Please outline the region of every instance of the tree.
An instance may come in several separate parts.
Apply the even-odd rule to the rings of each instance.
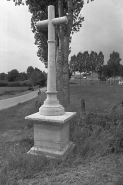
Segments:
[[[77,57],[78,56],[74,55],[72,57],[71,55],[70,65],[69,63],[70,68],[69,66],[70,70],[70,72],[71,70],[73,74],[74,72],[74,75],[77,70]]]
[[[33,69],[39,73],[41,72],[41,70],[35,67],[35,69]]]
[[[20,74],[19,72],[19,80],[22,81],[27,80],[27,78],[28,78],[26,73],[25,72],[21,72]]]
[[[102,68],[104,64],[104,55],[102,51],[101,50],[97,56],[97,60],[96,71],[98,73],[98,77],[101,81],[102,75],[101,77],[102,73]]]
[[[0,73],[0,80],[6,80],[7,78],[7,73],[6,75],[3,71],[3,73]]]
[[[84,60],[83,70],[86,74],[86,86],[87,84],[87,74],[90,70],[89,69],[89,55],[88,51],[85,51],[83,54],[83,62]]]
[[[96,70],[97,62],[98,58],[97,60],[97,53],[93,51],[91,51],[89,59],[89,66],[90,70],[92,73],[92,82],[93,80],[93,74]]]
[[[111,76],[111,72],[110,67],[106,64],[107,65],[103,65],[101,68],[101,80],[106,80],[106,78],[110,78]]]
[[[37,54],[39,58],[43,61],[46,67],[47,67],[47,38],[48,32],[47,34],[47,29],[45,29],[40,32],[36,29],[35,25],[38,20],[42,20],[47,19],[47,14],[48,16],[47,10],[47,6],[50,5],[54,5],[55,7],[56,17],[59,17],[67,15],[68,19],[68,24],[66,25],[57,26],[56,29],[56,62],[57,78],[57,82],[58,98],[60,101],[60,103],[66,107],[70,100],[69,91],[69,77],[68,56],[70,51],[69,46],[69,45],[71,41],[71,33],[73,33],[79,31],[81,26],[82,26],[82,22],[84,19],[80,14],[80,12],[83,6],[84,2],[84,0],[47,0],[49,1],[39,0],[36,1],[32,0],[26,0],[26,4],[29,8],[29,10],[32,14],[31,24],[32,30],[34,34],[35,39],[35,43],[38,47],[38,51]],[[16,2],[16,6],[18,4],[22,4],[22,0],[13,0]],[[89,2],[89,0],[86,1]]]
[[[8,73],[8,80],[9,82],[18,81],[19,79],[19,73],[17,69],[14,69],[9,72]]]
[[[111,75],[113,77],[115,77],[119,75],[120,63],[121,59],[119,53],[114,51],[110,54],[110,58],[107,63],[107,64],[110,69]]]
[[[27,69],[27,75],[29,79],[31,74],[34,70],[34,68],[32,66],[29,66]]]
[[[88,51],[85,51],[83,54],[83,70],[84,72],[88,72],[89,70],[89,64],[88,66],[89,62],[89,55]]]
[[[90,71],[95,72],[96,71],[97,61],[97,53],[93,51],[91,51],[90,56],[90,61],[89,65],[90,67]]]
[[[69,70],[69,80],[72,76],[72,71]]]
[[[46,79],[47,79],[47,74],[44,70],[43,73],[43,74]]]
[[[80,73],[80,86],[81,84],[81,74],[84,70],[84,64],[83,55],[80,51],[77,55],[77,66],[78,70]]]
[[[34,70],[30,75],[29,78],[31,82],[32,86],[34,86],[38,83],[39,79],[39,73],[38,72]]]
[[[44,86],[45,85],[47,80],[47,76],[45,72],[43,72],[37,68],[35,68],[35,70],[31,73],[29,78],[31,82],[32,86],[41,85],[39,86]]]
[[[47,77],[46,73],[41,71],[41,72],[39,73],[38,80],[37,84],[41,86],[45,86],[46,85]]]
[[[119,76],[123,77],[123,65],[121,64],[120,63],[119,72]]]

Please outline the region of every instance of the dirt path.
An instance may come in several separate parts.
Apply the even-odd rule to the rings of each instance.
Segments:
[[[17,105],[18,103],[22,103],[34,98],[38,95],[38,90],[34,91],[30,93],[26,94],[11,98],[0,100],[0,110],[4,109]],[[47,90],[46,89],[46,87],[42,88],[41,87],[41,91]]]

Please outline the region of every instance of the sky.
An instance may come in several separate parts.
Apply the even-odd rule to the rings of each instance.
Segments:
[[[91,52],[92,50],[97,52],[102,51],[105,57],[105,64],[108,60],[110,55],[113,51],[119,52],[121,59],[123,59],[123,4],[123,0],[95,0],[88,4],[86,2],[82,9],[81,13],[84,18],[84,22],[82,23],[82,27],[79,32],[75,33],[72,38],[71,48],[71,52],[70,56],[76,54],[80,51],[82,52],[87,51]],[[43,71],[45,68],[43,64],[37,56],[37,52],[38,48],[34,43],[35,42],[34,35],[31,30],[31,15],[28,10],[28,6],[15,6],[13,2],[14,1],[0,0],[0,73],[4,72],[7,73],[12,69],[16,69],[20,72],[26,72],[28,66],[36,67]],[[122,60],[121,62],[123,64]]]

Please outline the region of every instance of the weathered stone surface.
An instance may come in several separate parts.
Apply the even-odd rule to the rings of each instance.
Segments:
[[[47,116],[54,115],[62,115],[66,112],[65,111],[62,105],[60,105],[58,100],[57,99],[56,82],[56,63],[55,59],[56,57],[55,52],[56,47],[55,38],[55,25],[60,25],[64,23],[67,23],[67,18],[66,16],[57,18],[55,18],[55,15],[54,6],[50,5],[49,7],[48,5],[48,20],[40,21],[36,24],[38,29],[42,29],[43,28],[48,27],[48,71],[47,88],[47,98],[43,105],[40,107],[39,111],[41,115],[49,115]]]
[[[34,121],[34,147],[32,147],[28,153],[36,155],[44,155],[51,158],[60,158],[64,159],[72,149],[73,149],[74,145],[73,143],[69,141],[69,120],[77,114],[74,112],[65,112],[64,108],[59,102],[57,98],[56,84],[56,80],[55,51],[55,25],[59,25],[66,22],[67,21],[67,17],[65,17],[55,18],[54,6],[49,6],[48,9],[48,20],[38,22],[37,25],[38,28],[43,28],[48,26],[48,70],[47,91],[47,97],[43,105],[39,108],[39,112],[36,113],[26,117],[27,118],[24,118],[29,120]]]
[[[31,115],[25,117],[25,119],[27,119],[31,121],[37,121],[37,123],[43,121],[47,122],[46,125],[49,121],[50,124],[58,124],[56,123],[62,124],[73,118],[76,114],[76,112],[65,112],[65,114],[60,116],[48,116],[40,115],[40,113],[38,112],[36,113],[35,113]]]
[[[34,147],[30,149],[29,153],[37,155],[46,155],[47,157],[56,158],[65,158],[70,151],[71,151],[74,146],[74,144],[73,143],[69,141],[69,120],[76,115],[76,113],[70,112],[66,112],[64,115],[60,116],[48,116],[40,115],[39,111],[38,113],[36,113],[26,117],[26,119],[28,119],[32,121],[34,121]]]

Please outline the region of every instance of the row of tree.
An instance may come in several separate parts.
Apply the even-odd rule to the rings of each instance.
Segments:
[[[113,51],[110,55],[110,57],[106,64],[104,64],[104,55],[102,51],[99,52],[99,53],[92,51],[89,55],[88,51],[84,51],[86,52],[80,52],[76,55],[71,56],[71,58],[69,66],[71,72],[74,73],[77,71],[79,71],[81,75],[82,72],[86,73],[88,72],[92,72],[92,74],[97,71],[99,79],[111,77],[122,76],[123,78],[123,65],[121,64],[120,63],[121,60],[120,55],[118,52]]]
[[[0,80],[5,81],[12,82],[21,81],[30,80],[32,85],[34,86],[38,84],[40,85],[44,85],[46,82],[47,78],[47,74],[43,71],[43,72],[39,69],[38,68],[34,68],[31,66],[28,67],[26,72],[20,72],[16,69],[14,69],[8,72],[7,74],[3,72],[4,73],[0,73]]]

